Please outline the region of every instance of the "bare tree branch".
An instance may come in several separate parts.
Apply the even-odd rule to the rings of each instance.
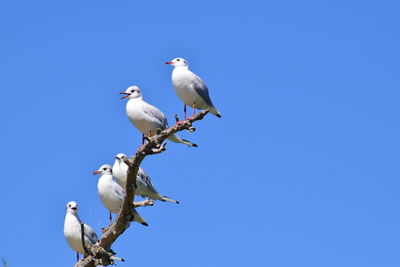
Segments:
[[[95,260],[92,256],[88,256],[90,257],[87,257],[81,260],[74,265],[74,267],[96,267],[97,265]]]
[[[164,140],[170,136],[180,131],[187,130],[191,132],[196,128],[191,127],[193,122],[203,119],[208,112],[208,110],[204,110],[186,120],[177,122],[174,126],[164,130],[159,134],[145,139],[149,142],[139,147],[134,157],[133,155],[130,160],[126,160],[125,162],[128,166],[126,189],[126,194],[121,208],[115,220],[105,231],[101,237],[97,245],[92,246],[90,255],[87,256],[76,264],[75,267],[91,267],[99,265],[107,266],[108,265],[113,264],[112,255],[109,251],[111,246],[122,233],[129,227],[132,220],[132,210],[134,207],[134,198],[136,187],[136,176],[140,165],[146,156],[161,153],[166,150]]]

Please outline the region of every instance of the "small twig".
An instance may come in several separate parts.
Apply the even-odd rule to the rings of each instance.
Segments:
[[[137,202],[133,202],[133,204],[135,208],[140,207],[154,206],[154,201],[150,199],[148,199],[141,201]]]
[[[152,155],[161,153],[166,150],[166,144],[168,144],[164,142],[161,146],[158,143],[158,147],[160,148],[153,148],[150,152],[149,150],[148,155]]]

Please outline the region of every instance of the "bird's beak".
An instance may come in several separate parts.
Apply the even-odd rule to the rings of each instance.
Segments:
[[[120,160],[121,159],[116,156],[116,159]]]
[[[77,207],[72,207],[71,209],[75,211],[77,210]]]
[[[95,171],[91,174],[96,175],[102,174],[101,173],[101,171]]]
[[[173,65],[174,63],[169,61],[164,64],[166,64]]]
[[[129,97],[130,94],[125,92],[120,92],[120,94],[124,94],[126,96],[121,97],[121,99],[125,99],[125,98]]]

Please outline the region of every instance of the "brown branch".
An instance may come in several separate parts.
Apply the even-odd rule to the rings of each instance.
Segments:
[[[140,165],[146,156],[160,153],[166,150],[164,140],[170,136],[180,131],[193,129],[192,124],[194,122],[203,119],[208,112],[208,110],[200,112],[197,114],[182,122],[177,123],[173,126],[167,129],[163,130],[160,134],[146,138],[148,142],[140,147],[136,152],[135,156],[132,156],[130,160],[126,160],[125,162],[128,166],[126,189],[126,194],[121,208],[115,220],[110,227],[108,227],[101,237],[97,245],[92,246],[91,251],[92,255],[85,257],[82,261],[78,262],[76,266],[83,267],[95,266],[100,264],[106,266],[113,262],[110,256],[109,261],[101,258],[104,254],[103,250],[110,251],[111,246],[116,240],[130,225],[132,217],[132,210],[134,207],[134,201],[133,203],[136,187],[136,176]],[[112,254],[108,252],[109,255],[113,255]]]
[[[96,267],[97,265],[95,259],[94,260],[93,256],[88,256],[90,257],[87,257],[81,260],[74,265],[74,267]]]
[[[155,148],[149,151],[148,154],[148,155],[152,155],[161,153],[166,150],[166,147],[165,147],[167,143],[163,143],[160,147],[160,145],[156,146],[159,148]]]

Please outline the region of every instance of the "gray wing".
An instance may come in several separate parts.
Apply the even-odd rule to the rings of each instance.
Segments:
[[[140,180],[142,180],[138,182],[141,182],[148,188],[152,191],[155,192],[157,192],[154,187],[151,181],[151,179],[149,175],[141,168],[139,168],[137,175]]]
[[[115,197],[119,199],[122,202],[125,196],[125,191],[120,185],[115,182],[114,184],[113,182],[113,186],[114,188],[112,189],[114,194],[115,194]]]
[[[192,85],[194,89],[201,97],[207,104],[209,107],[213,107],[213,105],[209,95],[208,88],[207,86],[202,79],[193,73],[192,80],[191,78]]]
[[[89,225],[85,224],[84,223],[85,232],[84,230],[85,237],[87,237],[92,244],[95,244],[97,242],[98,238],[97,234],[96,233]]]
[[[166,128],[168,128],[168,123],[167,118],[160,110],[153,106],[149,104],[145,106],[145,107],[143,110],[145,114],[154,118],[160,123],[160,127],[163,131]]]

